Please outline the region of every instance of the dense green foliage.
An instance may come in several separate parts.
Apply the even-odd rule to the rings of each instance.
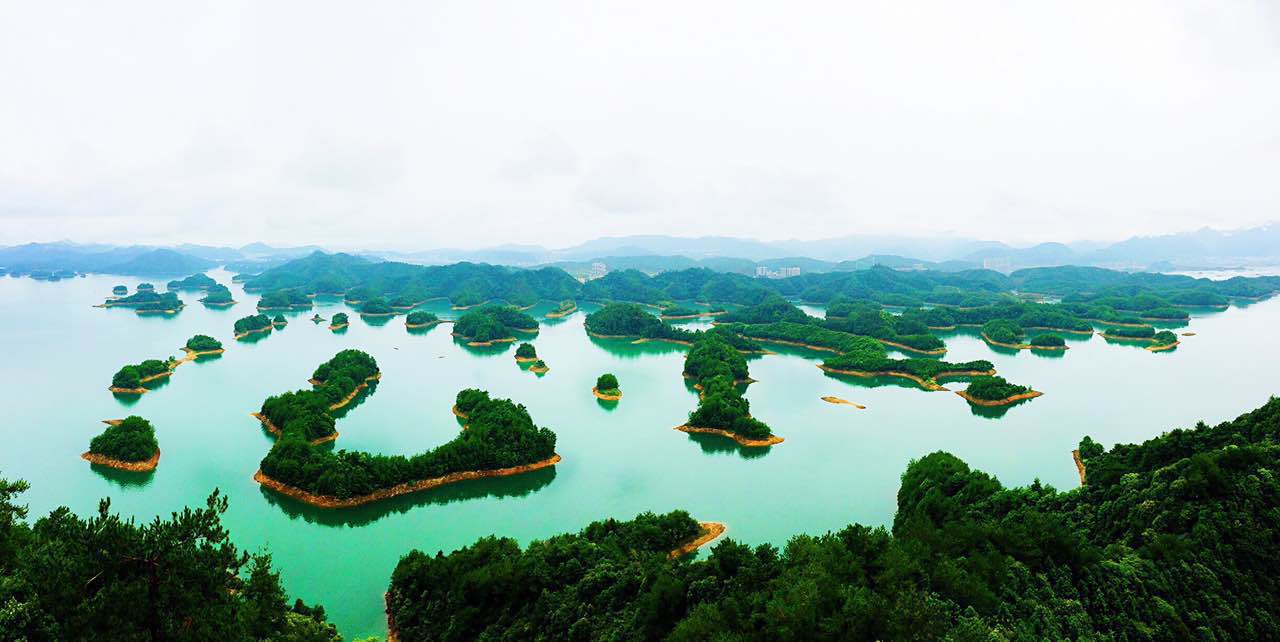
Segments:
[[[215,284],[208,289],[205,294],[200,300],[200,302],[210,304],[225,304],[233,302],[231,291],[227,286],[220,284]]]
[[[334,357],[318,366],[312,375],[312,379],[323,384],[341,377],[346,377],[358,383],[363,382],[378,375],[380,371],[375,359],[367,353],[356,349],[345,349],[337,353]],[[350,390],[343,394],[349,394]]]
[[[203,273],[197,273],[180,280],[172,280],[168,282],[167,289],[171,291],[180,290],[200,290],[207,289],[217,284],[215,280]]]
[[[475,342],[485,342],[513,338],[515,329],[529,331],[538,329],[538,323],[534,318],[512,306],[486,305],[468,311],[458,318],[454,325],[454,333]]]
[[[349,324],[349,316],[345,313],[340,312],[334,314],[331,319],[331,326],[336,327],[345,326]]]
[[[778,296],[772,296],[759,303],[724,314],[718,320],[727,323],[766,324],[783,322],[800,323],[809,323],[814,319],[789,302]]]
[[[1029,344],[1036,347],[1055,348],[1065,347],[1066,343],[1064,338],[1055,334],[1038,334],[1031,337]]]
[[[372,314],[381,315],[393,313],[394,311],[390,304],[381,296],[373,296],[363,302],[360,306],[359,312],[362,314]]]
[[[943,341],[930,333],[928,324],[915,315],[893,315],[874,305],[864,303],[856,305],[843,306],[843,316],[829,317],[821,324],[828,329],[871,337],[889,342],[900,344],[922,351],[937,351],[945,348]]]
[[[661,309],[661,317],[691,317],[701,315],[701,310],[689,307],[678,305],[672,305]]]
[[[185,345],[186,348],[193,351],[200,352],[219,350],[223,347],[220,341],[207,335],[199,334],[189,338]]]
[[[941,451],[912,462],[903,475],[892,530],[852,525],[833,533],[795,536],[782,550],[766,544],[751,548],[726,538],[703,561],[669,560],[667,552],[693,529],[693,520],[682,513],[592,524],[580,533],[531,543],[524,551],[513,540],[488,537],[448,555],[407,554],[391,577],[388,608],[404,641],[530,638],[552,631],[593,639],[745,640],[1274,639],[1280,636],[1280,581],[1272,570],[1280,566],[1280,551],[1273,542],[1280,525],[1280,399],[1219,427],[1173,432],[1140,445],[1115,446],[1109,453],[1087,438],[1081,445],[1089,482],[1081,489],[1063,493],[1039,483],[1013,489]]]
[[[585,325],[588,332],[606,336],[621,336],[651,338],[660,338],[672,334],[678,334],[677,330],[650,313],[638,304],[628,303],[610,303],[587,315]]]
[[[1167,330],[1162,330],[1155,333],[1152,337],[1153,344],[1157,346],[1172,345],[1178,341],[1177,334]]]
[[[743,355],[719,335],[714,333],[703,333],[698,336],[685,360],[684,373],[700,387],[699,403],[697,408],[689,414],[687,424],[691,426],[727,430],[751,439],[764,439],[773,434],[768,425],[750,416],[749,403],[738,388],[737,383],[748,379],[748,366]]]
[[[735,325],[728,328],[755,339],[787,342],[844,352],[866,344],[867,338],[841,331],[827,329],[817,325],[788,322],[745,325]],[[880,346],[879,342],[871,340],[876,346]]]
[[[122,296],[128,294],[128,288],[124,285],[115,285],[112,290],[112,293],[117,296]]]
[[[149,460],[159,448],[154,429],[149,421],[138,416],[129,416],[116,425],[108,425],[104,431],[92,439],[90,443],[89,452],[125,462],[139,462]]]
[[[983,376],[973,378],[966,388],[965,393],[974,398],[987,401],[997,401],[1028,392],[1031,388],[1010,383],[1001,376]]]
[[[992,341],[1001,343],[1016,344],[1020,344],[1025,335],[1024,331],[1017,321],[1006,319],[994,319],[983,324],[981,331],[983,335]]]
[[[487,391],[476,389],[465,389],[458,392],[455,398],[455,408],[460,412],[467,415],[480,405],[487,403],[491,400]]]
[[[602,394],[617,395],[620,391],[618,379],[613,373],[606,373],[598,376],[595,386],[596,390]]]
[[[1144,339],[1150,339],[1154,337],[1156,331],[1151,326],[1133,327],[1128,327],[1119,326],[1115,327],[1108,327],[1105,332],[1110,336],[1125,338]]]
[[[503,399],[480,400],[462,411],[469,416],[467,427],[452,440],[432,450],[409,457],[383,455],[342,450],[336,452],[312,445],[292,431],[287,429],[260,464],[262,472],[280,482],[317,494],[342,498],[362,496],[400,484],[439,477],[454,472],[497,469],[531,464],[554,456],[555,434],[549,430],[535,426],[524,407]]]
[[[323,607],[308,607],[299,601],[289,608],[279,576],[266,553],[250,556],[237,550],[220,521],[228,502],[215,491],[205,506],[141,524],[110,513],[110,500],[102,500],[96,515],[84,519],[61,507],[30,526],[24,521],[28,511],[13,500],[28,485],[0,480],[0,638],[7,640],[154,640],[246,642],[254,640],[301,642],[342,642],[334,627],[326,622]]]
[[[282,326],[287,325],[288,321],[283,315],[278,313],[272,319],[272,324],[275,326]]]
[[[426,311],[412,311],[406,317],[406,324],[414,326],[424,326],[437,323],[439,320],[436,314]]]
[[[312,299],[300,289],[293,288],[268,291],[263,294],[257,304],[258,310],[308,309],[312,308]]]
[[[343,396],[334,399],[322,389],[302,389],[268,397],[261,406],[260,413],[283,433],[296,435],[309,442],[328,437],[336,431],[336,422],[330,413],[329,407]],[[335,387],[348,382],[335,382]]]
[[[265,314],[257,314],[243,317],[235,322],[233,328],[234,334],[239,335],[249,332],[259,331],[272,326],[271,318]]]
[[[516,350],[515,355],[516,358],[525,359],[531,359],[537,357],[536,349],[531,343],[520,343]]]
[[[144,379],[169,371],[173,360],[171,356],[168,360],[149,359],[137,364],[126,365],[114,374],[112,380],[112,387],[124,389],[135,389],[140,388]]]
[[[174,292],[158,293],[152,290],[143,290],[140,285],[138,290],[134,294],[107,300],[107,306],[112,307],[127,307],[143,311],[177,310],[182,307],[183,303]]]

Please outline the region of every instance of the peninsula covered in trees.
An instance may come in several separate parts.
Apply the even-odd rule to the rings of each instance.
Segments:
[[[702,333],[686,356],[683,375],[696,382],[695,386],[700,391],[698,407],[689,414],[687,423],[676,428],[686,432],[698,432],[722,435],[733,439],[743,446],[769,446],[783,442],[782,438],[774,436],[769,425],[751,417],[749,403],[737,386],[750,382],[745,356],[717,334]]]
[[[222,353],[224,350],[222,343],[216,339],[207,335],[198,334],[191,337],[185,344],[183,349],[192,357]]]
[[[110,388],[111,392],[119,394],[142,394],[148,391],[142,384],[171,375],[177,361],[171,357],[165,360],[150,359],[134,364],[124,366],[113,375]]]
[[[265,314],[257,314],[243,317],[235,322],[233,328],[234,335],[236,339],[242,339],[257,333],[265,333],[269,332],[274,328],[270,317]]]
[[[263,294],[257,304],[258,311],[282,311],[300,309],[311,309],[313,305],[311,298],[300,289],[290,288],[269,291]]]
[[[530,333],[538,331],[538,323],[534,318],[512,306],[485,305],[468,311],[458,318],[454,324],[453,333],[474,345],[491,345],[498,342],[510,342],[515,340],[514,331]]]
[[[433,449],[410,457],[381,455],[343,450],[336,452],[313,445],[301,435],[287,428],[261,463],[255,479],[269,489],[319,507],[340,508],[355,506],[429,489],[463,480],[518,474],[552,466],[561,459],[555,453],[555,434],[548,429],[535,426],[525,407],[504,399],[492,399],[479,391],[463,391],[458,394],[454,410],[467,418],[467,425],[454,439]]]
[[[941,451],[909,463],[897,496],[897,512],[890,529],[854,525],[826,534],[796,536],[783,548],[721,540],[704,560],[671,559],[669,552],[695,529],[695,519],[681,512],[593,523],[578,533],[533,542],[524,548],[510,538],[487,537],[449,554],[409,552],[392,575],[387,596],[388,617],[401,640],[505,638],[531,631],[560,631],[601,639],[829,639],[1172,639],[1210,635],[1216,639],[1269,639],[1280,636],[1280,613],[1272,570],[1280,565],[1274,534],[1280,527],[1280,478],[1271,473],[1280,466],[1280,400],[1273,399],[1260,409],[1218,426],[1173,431],[1139,445],[1118,445],[1106,452],[1090,440],[1080,450],[1089,483],[1067,493],[1038,483],[1015,489]],[[458,590],[477,578],[487,578],[484,592]]]
[[[1043,394],[1026,386],[1013,384],[999,376],[980,376],[972,379],[964,391],[955,391],[960,396],[970,403],[979,406],[1005,406],[1036,397]]]
[[[110,421],[104,431],[92,439],[88,450],[81,457],[91,463],[134,472],[149,472],[157,467],[160,456],[160,452],[153,427],[149,421],[138,416],[131,416],[119,421]]]
[[[184,304],[174,292],[157,293],[152,289],[142,289],[141,283],[134,294],[126,296],[107,299],[101,306],[106,308],[117,307],[131,308],[140,314],[174,314],[183,308]]]
[[[289,607],[279,573],[272,568],[269,553],[249,555],[238,550],[220,519],[228,507],[227,499],[215,490],[203,507],[187,508],[164,519],[138,521],[111,513],[110,499],[102,499],[99,512],[85,519],[62,507],[28,525],[28,513],[17,497],[29,487],[25,482],[0,479],[0,614],[0,629],[8,640],[219,640],[230,642],[273,640],[300,642],[343,642],[333,625],[327,622],[324,609],[297,601]]]
[[[309,381],[314,388],[310,390],[299,390],[272,396],[265,400],[259,412],[254,414],[268,431],[279,437],[285,434],[294,434],[314,445],[337,439],[336,422],[331,413],[349,403],[372,382],[380,378],[380,371],[375,359],[363,351],[348,349],[339,352],[334,357],[317,367]]]

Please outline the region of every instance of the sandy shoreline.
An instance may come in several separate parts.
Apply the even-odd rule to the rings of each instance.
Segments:
[[[453,331],[451,335],[457,338],[462,339],[467,341],[467,345],[473,347],[486,347],[501,343],[511,343],[516,341],[516,337],[510,337],[494,339],[486,341],[476,341],[471,338]]]
[[[406,322],[405,328],[409,329],[421,329],[433,327],[440,324],[445,323],[445,321],[437,319],[437,320],[423,324],[413,324]]]
[[[1023,400],[1035,398],[1043,395],[1042,392],[1032,390],[1025,393],[1022,393],[998,400],[989,400],[981,399],[971,396],[965,391],[955,391],[956,394],[972,404],[987,407],[994,407],[1005,406],[1013,404]]]
[[[1177,347],[1182,342],[1176,341],[1170,344],[1155,345],[1147,346],[1145,349],[1151,352],[1159,352],[1164,351],[1171,350]]]
[[[562,318],[578,311],[578,307],[575,303],[570,309],[561,311],[562,310],[557,310],[550,312],[545,315],[546,318],[555,319]]]
[[[726,532],[727,527],[724,523],[716,522],[699,522],[701,533],[694,538],[680,545],[669,553],[669,559],[675,559],[692,553],[701,547],[717,539]]]
[[[321,508],[348,508],[427,490],[448,484],[475,479],[507,476],[530,472],[555,465],[561,461],[561,455],[555,454],[550,458],[529,464],[499,469],[456,472],[439,477],[404,483],[365,495],[349,498],[341,498],[315,494],[283,483],[269,477],[259,469],[252,478],[264,487],[302,502]]]
[[[133,472],[149,472],[155,470],[161,455],[160,449],[157,449],[150,459],[137,462],[131,462],[112,458],[102,455],[90,452],[86,452],[81,455],[81,458],[93,464],[107,466],[115,469]]]
[[[1078,472],[1081,486],[1085,485],[1086,481],[1086,470],[1085,465],[1081,457],[1078,449],[1072,451],[1072,456]]]
[[[268,333],[274,329],[274,325],[270,324],[262,328],[251,330],[241,333],[235,334],[233,339],[239,340],[258,333]]]
[[[944,356],[947,351],[945,347],[931,350],[927,350],[916,348],[893,341],[872,337],[883,345],[895,348],[902,351],[933,356]]]
[[[469,419],[469,415],[466,414],[460,411],[455,404],[451,408],[451,412],[457,417],[465,420]]]
[[[329,411],[337,410],[345,406],[357,397],[362,390],[368,389],[370,381],[379,381],[381,378],[381,371],[368,377],[362,382],[346,397],[338,402],[329,406]],[[315,387],[321,386],[324,382],[314,379],[308,379],[308,383]]]
[[[747,438],[727,430],[722,429],[691,426],[684,424],[673,428],[676,430],[688,433],[714,434],[730,438],[742,446],[747,447],[761,447],[772,446],[783,442],[784,438],[773,435],[765,439],[756,440]]]
[[[340,324],[330,324],[328,327],[329,330],[334,331],[345,329],[349,326],[349,323],[344,323]]]
[[[858,404],[836,396],[823,396],[819,399],[832,404],[843,405],[848,405],[860,409],[866,409],[865,405]]]
[[[539,374],[544,374],[550,370],[549,366],[545,366],[540,367],[535,365],[530,367],[527,371]]]
[[[600,392],[597,387],[593,386],[592,391],[593,395],[597,398],[606,401],[619,401],[623,395],[622,391],[619,390],[617,395],[608,395]]]

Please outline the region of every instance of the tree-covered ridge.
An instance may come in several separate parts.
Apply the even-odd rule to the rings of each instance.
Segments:
[[[303,290],[295,288],[288,288],[269,291],[263,294],[257,304],[258,309],[263,311],[268,310],[310,309],[313,304],[311,299]]]
[[[632,303],[609,303],[586,316],[585,325],[588,332],[597,335],[609,337],[630,337],[653,338],[676,337],[682,335],[683,331],[666,324],[656,316],[650,313],[642,306]]]
[[[230,642],[273,640],[300,642],[342,642],[334,626],[326,622],[323,608],[306,606],[299,600],[289,607],[280,579],[267,554],[250,556],[237,550],[220,521],[228,502],[215,491],[203,508],[173,513],[171,517],[141,524],[111,513],[109,499],[102,500],[96,515],[84,519],[62,507],[28,526],[26,508],[16,503],[16,496],[27,489],[27,483],[0,480],[0,631],[6,640],[219,640]]]
[[[965,389],[965,393],[970,397],[984,401],[1000,401],[1031,392],[1031,387],[1013,384],[999,376],[982,376],[973,378]]]
[[[772,436],[772,429],[766,424],[750,416],[750,404],[738,387],[739,383],[749,381],[748,368],[745,357],[718,334],[704,333],[699,336],[686,356],[683,375],[695,381],[700,391],[698,407],[688,415],[687,426],[723,430],[750,440],[764,440]]]
[[[433,312],[423,311],[418,311],[408,312],[406,319],[406,326],[422,327],[439,323],[439,318]]]
[[[108,299],[104,302],[103,307],[125,307],[144,312],[165,311],[175,311],[181,309],[184,305],[175,292],[158,293],[153,290],[143,290],[140,283],[139,289],[132,295]]]
[[[204,273],[196,273],[182,279],[169,281],[166,288],[171,291],[182,290],[200,290],[207,289],[217,284],[216,281]]]
[[[538,326],[536,319],[512,306],[486,305],[468,311],[458,318],[454,325],[454,333],[474,342],[488,342],[498,340],[508,340],[514,337],[513,331],[518,330],[528,332],[537,330]]]
[[[109,424],[103,432],[92,438],[88,451],[93,454],[124,462],[141,462],[150,459],[159,449],[152,424],[144,418],[137,416],[130,416],[117,423]]]
[[[221,284],[215,284],[208,289],[203,297],[198,300],[202,303],[216,305],[226,305],[234,302],[230,289],[226,286]]]
[[[222,350],[223,348],[221,342],[207,335],[197,334],[188,339],[184,348],[194,352],[208,352]]]
[[[528,270],[472,263],[463,263],[441,266],[425,266],[394,262],[375,262],[345,254],[325,254],[318,252],[266,271],[245,281],[246,290],[261,291],[282,288],[300,288],[309,293],[345,293],[359,286],[370,296],[383,296],[401,303],[418,302],[437,297],[449,298],[454,305],[473,305],[492,300],[501,300],[520,306],[531,305],[541,299],[556,301],[574,298],[582,286],[563,270],[552,268]],[[368,296],[349,300],[364,301]]]
[[[337,353],[334,357],[318,366],[312,375],[312,380],[321,385],[332,383],[344,378],[358,384],[379,375],[380,371],[375,359],[367,353],[356,349],[346,349]],[[354,385],[343,394],[349,394]]]
[[[261,474],[286,486],[326,498],[344,500],[369,496],[381,491],[390,492],[398,487],[466,471],[486,471],[533,465],[555,457],[555,435],[551,430],[535,426],[525,407],[504,399],[491,399],[464,391],[458,395],[457,406],[468,418],[467,427],[452,440],[433,449],[410,457],[384,455],[342,450],[335,452],[315,446],[296,433],[286,430],[260,464]]]
[[[335,436],[336,422],[330,411],[352,397],[361,386],[378,377],[380,373],[376,360],[370,355],[360,350],[348,349],[339,352],[332,358],[318,366],[310,379],[314,389],[293,391],[267,397],[258,414],[283,435],[294,435],[309,442],[329,440]]]
[[[243,317],[234,322],[233,333],[238,337],[250,333],[264,331],[272,327],[271,318],[265,314],[257,314]]]
[[[522,551],[513,541],[486,538],[448,555],[406,554],[390,580],[388,611],[403,641],[519,638],[547,631],[579,632],[592,639],[748,640],[945,639],[1273,639],[1280,635],[1280,581],[1272,570],[1280,566],[1274,535],[1280,527],[1280,399],[1219,427],[1175,431],[1140,445],[1117,446],[1107,452],[1087,438],[1080,446],[1089,482],[1081,489],[1063,493],[1039,483],[1012,489],[947,453],[935,452],[911,463],[903,476],[891,529],[852,525],[832,534],[795,536],[782,550],[767,544],[751,548],[728,539],[718,543],[704,561],[670,560],[664,551],[681,528],[692,528],[693,520],[681,514],[593,524],[580,533],[534,542]],[[611,544],[599,539],[631,530]]]
[[[1019,344],[1025,336],[1025,332],[1017,321],[1006,319],[994,319],[983,324],[981,331],[982,335],[992,341],[1007,344]]]
[[[111,388],[119,390],[141,390],[142,384],[152,379],[158,378],[171,372],[175,361],[171,356],[167,360],[151,359],[145,360],[137,364],[132,364],[124,366],[113,375],[112,379]]]

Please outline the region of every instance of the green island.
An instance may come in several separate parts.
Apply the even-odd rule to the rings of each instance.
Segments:
[[[617,401],[621,399],[623,394],[620,388],[618,380],[614,374],[610,373],[605,373],[598,377],[595,385],[592,390],[593,395],[599,399],[606,401]]]
[[[148,382],[170,376],[178,363],[172,356],[165,360],[149,359],[136,364],[126,365],[119,369],[113,376],[109,390],[117,394],[142,394],[149,391],[142,385]]]
[[[122,296],[127,295],[128,291],[127,286],[123,285],[115,285],[112,290],[113,295],[118,296]]]
[[[374,358],[363,351],[348,349],[340,352],[317,368],[309,381],[313,387],[274,395],[266,399],[257,413],[251,413],[269,433],[278,437],[286,433],[294,434],[314,445],[337,440],[336,421],[332,412],[345,406],[353,400],[374,381],[380,379],[380,371]]]
[[[311,309],[313,305],[312,298],[300,289],[294,288],[266,291],[260,298],[257,304],[258,311],[283,311],[299,309]]]
[[[202,356],[218,354],[224,353],[224,348],[221,342],[210,336],[201,334],[197,334],[188,339],[183,348],[187,355],[188,359],[194,359]]]
[[[234,338],[238,340],[247,338],[254,334],[265,333],[269,333],[274,327],[270,317],[265,314],[256,314],[254,315],[249,315],[235,321],[233,328]]]
[[[101,307],[122,307],[132,309],[139,314],[175,314],[183,308],[184,304],[174,292],[157,293],[153,290],[143,290],[140,285],[135,294],[105,300]]]
[[[154,292],[155,287],[152,283],[148,282],[143,282],[138,284],[135,288],[137,292]]]
[[[560,302],[555,310],[549,312],[545,315],[547,318],[554,319],[562,318],[576,312],[578,309],[577,302],[571,299],[567,299]]]
[[[272,325],[277,329],[283,328],[288,325],[288,320],[281,314],[276,314],[272,319]]]
[[[169,519],[137,520],[111,512],[111,499],[104,498],[91,516],[82,518],[66,508],[54,510],[31,525],[26,522],[27,508],[15,499],[30,487],[25,481],[0,479],[0,577],[4,578],[3,634],[15,640],[275,640],[301,642],[343,642],[334,625],[327,622],[324,607],[306,605],[299,599],[290,606],[278,571],[273,570],[271,555],[264,553],[249,554],[238,550],[221,518],[228,508],[227,497],[214,490],[203,507],[172,513]]]
[[[206,290],[205,295],[198,301],[207,306],[218,307],[228,307],[233,305],[237,302],[232,298],[232,294],[230,290],[227,286],[220,284],[215,284]]]
[[[349,508],[466,480],[513,475],[553,466],[561,460],[555,452],[556,436],[550,429],[536,427],[524,406],[502,399],[490,399],[486,393],[462,391],[457,398],[454,413],[462,413],[468,423],[455,438],[433,449],[408,457],[398,455],[392,456],[341,450],[336,452],[311,444],[304,436],[286,426],[283,433],[261,463],[254,479],[270,490],[320,508]]]
[[[537,354],[536,349],[532,344],[525,342],[518,344],[514,357],[517,362],[534,362],[539,360]]]
[[[995,346],[1017,350],[1030,348],[1023,342],[1026,333],[1017,321],[1002,318],[988,321],[981,327],[981,336],[987,343]]]
[[[1221,639],[1268,639],[1280,634],[1280,609],[1273,598],[1273,569],[1280,565],[1280,551],[1272,543],[1280,521],[1280,476],[1280,399],[1272,399],[1264,407],[1218,426],[1172,431],[1139,445],[1117,445],[1107,452],[1086,437],[1080,448],[1089,483],[1066,493],[1038,483],[1011,489],[946,452],[935,452],[910,462],[903,475],[890,528],[851,525],[826,534],[796,535],[783,547],[721,539],[703,560],[673,559],[669,553],[698,532],[698,522],[684,511],[592,523],[578,532],[521,544],[510,538],[487,536],[449,554],[413,551],[400,558],[385,596],[390,627],[401,640],[515,638],[529,631],[579,631],[593,639],[733,640],[738,639],[1174,639],[1200,631]],[[462,591],[478,578],[487,578],[484,591]]]
[[[1060,335],[1049,333],[1035,335],[1031,337],[1028,344],[1032,350],[1050,350],[1063,351],[1068,349],[1065,339]]]
[[[979,406],[994,407],[1011,405],[1020,401],[1037,397],[1043,394],[1028,387],[1014,384],[999,376],[980,376],[972,379],[964,391],[955,391],[960,396],[970,403]]]
[[[345,329],[349,326],[349,319],[347,314],[342,312],[333,314],[328,329],[332,331],[337,331]]]
[[[386,299],[380,296],[371,296],[359,305],[359,313],[363,316],[377,317],[386,316],[393,316],[397,313],[387,301]]]
[[[719,335],[712,333],[702,333],[686,355],[683,376],[694,381],[695,388],[699,390],[699,402],[697,408],[688,415],[687,423],[675,428],[685,432],[715,434],[731,438],[742,446],[751,447],[771,446],[782,442],[783,438],[775,436],[767,424],[752,417],[748,401],[739,389],[739,384],[751,383],[745,356]]]
[[[443,322],[435,314],[427,311],[411,311],[406,316],[406,328],[411,330],[429,328]]]
[[[528,371],[540,375],[549,372],[550,368],[542,359],[535,359],[528,369]]]
[[[206,274],[202,273],[196,273],[184,278],[180,280],[172,280],[167,283],[167,289],[170,291],[185,290],[205,290],[218,284],[217,282]]]
[[[515,341],[514,332],[535,333],[539,330],[537,320],[513,306],[485,305],[470,310],[460,316],[454,324],[453,335],[465,340],[472,346],[486,346],[498,343]]]
[[[987,376],[997,374],[991,361],[981,360],[956,363],[924,358],[895,359],[889,358],[883,345],[871,338],[851,335],[845,344],[845,348],[840,355],[826,359],[818,367],[829,374],[847,375],[866,378],[884,376],[903,378],[914,382],[925,390],[932,391],[946,390],[940,383],[945,379]]]
[[[636,343],[655,341],[667,342],[688,347],[692,346],[697,338],[705,334],[715,334],[741,352],[748,354],[765,353],[763,347],[756,341],[740,332],[736,331],[736,327],[714,327],[708,330],[687,330],[663,321],[640,305],[632,303],[615,303],[605,304],[598,310],[587,315],[584,326],[588,336],[600,339],[629,339]]]
[[[80,457],[94,464],[132,472],[149,472],[156,469],[160,456],[160,452],[152,424],[144,418],[137,416],[130,416],[122,420],[109,422],[105,430],[91,440],[89,450]]]
[[[723,315],[726,312],[721,308],[709,310],[701,310],[676,304],[662,308],[659,318],[663,320],[680,320],[693,319]]]

